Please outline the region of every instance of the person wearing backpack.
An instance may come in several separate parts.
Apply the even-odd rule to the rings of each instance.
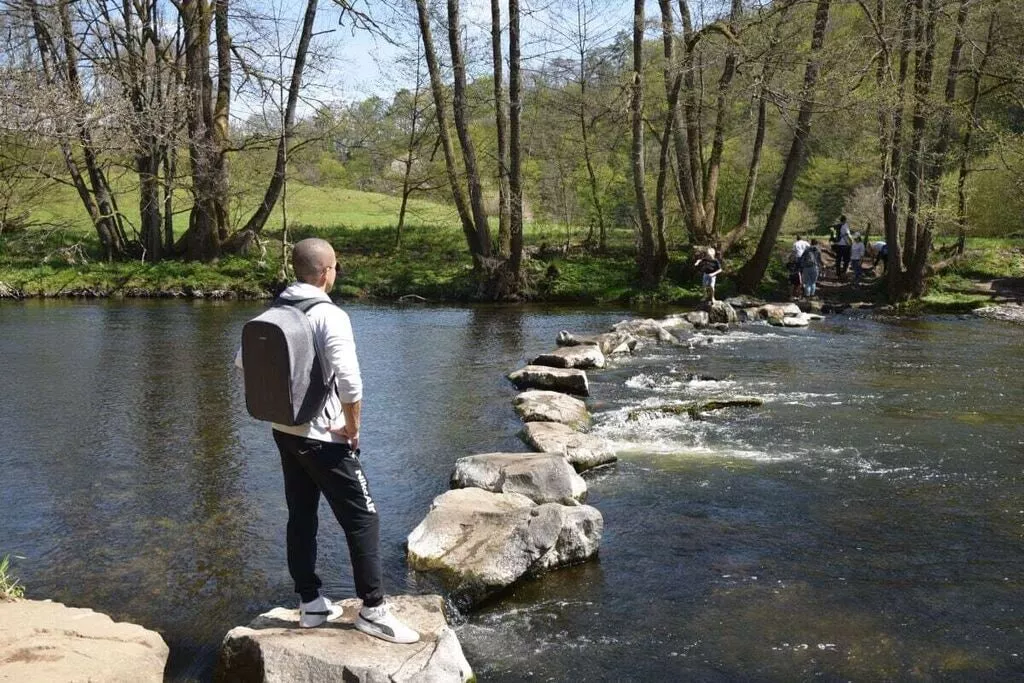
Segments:
[[[357,595],[364,602],[355,620],[355,629],[396,644],[417,642],[420,635],[391,614],[382,586],[378,513],[359,459],[359,433],[361,412],[362,384],[352,328],[348,315],[333,303],[327,293],[333,289],[339,270],[334,248],[325,240],[313,238],[300,241],[293,248],[292,263],[297,281],[289,285],[267,311],[244,325],[242,345],[235,363],[244,371],[247,409],[255,418],[271,421],[273,437],[280,453],[288,515],[286,538],[288,568],[300,597],[299,624],[302,628],[316,627],[342,616],[342,608],[320,594],[321,580],[316,574],[318,511],[321,495],[325,497],[346,536]]]
[[[823,266],[818,239],[812,239],[810,246],[806,248],[800,258],[801,276],[803,287],[805,297],[809,298],[814,296],[816,292],[816,284],[820,271]]]

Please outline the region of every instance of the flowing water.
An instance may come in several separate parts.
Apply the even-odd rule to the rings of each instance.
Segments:
[[[620,463],[588,475],[590,502],[602,511],[606,525],[599,560],[529,582],[462,619],[456,631],[480,681],[1009,680],[1024,675],[1024,331],[1012,325],[966,317],[899,320],[836,316],[802,331],[751,325],[691,347],[650,346],[590,376],[596,432],[615,443]],[[10,554],[30,596],[86,606],[157,629],[171,645],[169,680],[207,679],[223,633],[273,605],[294,603],[283,548],[285,512],[276,453],[267,428],[248,418],[231,361],[242,325],[261,306],[202,302],[30,302],[0,305],[0,554]],[[386,582],[391,592],[421,591],[423,583],[405,569],[403,541],[446,484],[456,458],[479,452],[522,449],[505,374],[553,345],[559,329],[594,333],[629,315],[626,311],[350,306],[366,386],[362,458],[382,514]],[[321,527],[321,573],[328,595],[344,598],[353,592],[343,539],[332,522]],[[709,412],[701,419],[636,408],[735,395],[763,397],[764,406]]]

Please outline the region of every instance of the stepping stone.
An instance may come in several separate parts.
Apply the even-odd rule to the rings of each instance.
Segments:
[[[443,597],[436,595],[410,596],[387,596],[393,613],[422,636],[420,641],[412,644],[393,644],[357,631],[353,624],[362,603],[357,599],[348,599],[340,602],[344,612],[341,618],[312,629],[299,629],[298,610],[279,607],[261,615],[248,625],[234,628],[225,636],[219,655],[214,680],[219,683],[291,683],[295,681],[366,681],[460,683],[475,679],[455,633],[445,619]]]
[[[559,368],[577,368],[581,369],[596,368],[604,368],[606,363],[605,357],[598,345],[588,345],[564,346],[547,353],[539,355],[530,363],[534,365],[547,366]]]
[[[555,503],[538,505],[525,496],[513,493],[492,493],[478,488],[453,489],[435,498],[427,517],[407,536],[408,562],[412,569],[432,573],[442,581],[457,604],[467,607],[477,604],[523,579],[538,576],[553,569],[585,561],[597,555],[603,529],[603,519],[598,509],[585,505],[566,506]]]
[[[617,457],[604,440],[589,434],[579,433],[562,424],[549,422],[528,422],[520,433],[525,442],[537,451],[562,454],[578,472],[617,461]]]
[[[563,393],[551,391],[537,390],[529,390],[517,395],[513,400],[513,405],[516,411],[524,422],[558,422],[579,430],[587,427],[590,422],[590,415],[583,401]]]
[[[574,505],[586,499],[587,484],[561,454],[532,453],[487,453],[458,459],[451,480],[452,488],[465,488],[474,487],[497,493],[516,493],[526,496],[538,504],[553,502],[565,505]]]
[[[557,391],[585,396],[589,395],[589,387],[586,372],[578,369],[557,368],[535,365],[528,365],[511,373],[507,377],[518,389],[536,388]]]

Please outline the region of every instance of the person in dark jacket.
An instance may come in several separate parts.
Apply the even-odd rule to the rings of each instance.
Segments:
[[[715,303],[715,292],[716,278],[722,271],[721,263],[716,257],[716,253],[714,248],[708,248],[704,256],[696,261],[694,265],[702,274],[702,283],[705,290],[705,299],[711,303]]]

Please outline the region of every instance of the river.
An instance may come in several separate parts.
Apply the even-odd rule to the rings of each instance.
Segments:
[[[460,621],[456,631],[480,681],[1007,680],[1024,674],[1024,330],[1013,325],[964,316],[905,319],[835,316],[802,330],[746,325],[706,346],[651,346],[590,375],[596,431],[616,445],[620,463],[589,475],[590,502],[605,515],[600,560],[534,580]],[[90,607],[159,631],[170,644],[169,681],[206,680],[224,632],[270,607],[295,602],[284,559],[285,510],[276,453],[267,428],[248,417],[232,361],[242,323],[260,310],[259,304],[164,301],[114,302],[33,301],[0,304],[0,495],[0,555],[9,553],[29,596]],[[479,307],[409,307],[350,304],[365,381],[363,459],[382,517],[386,584],[391,592],[416,592],[424,585],[405,568],[403,542],[447,483],[455,459],[482,451],[523,450],[505,374],[553,345],[559,329],[594,333],[631,314],[625,311]],[[685,416],[627,415],[639,405],[739,394],[763,397],[764,407],[713,412],[698,422]],[[326,522],[321,529],[320,567],[327,594],[340,599],[354,594],[342,534]]]

